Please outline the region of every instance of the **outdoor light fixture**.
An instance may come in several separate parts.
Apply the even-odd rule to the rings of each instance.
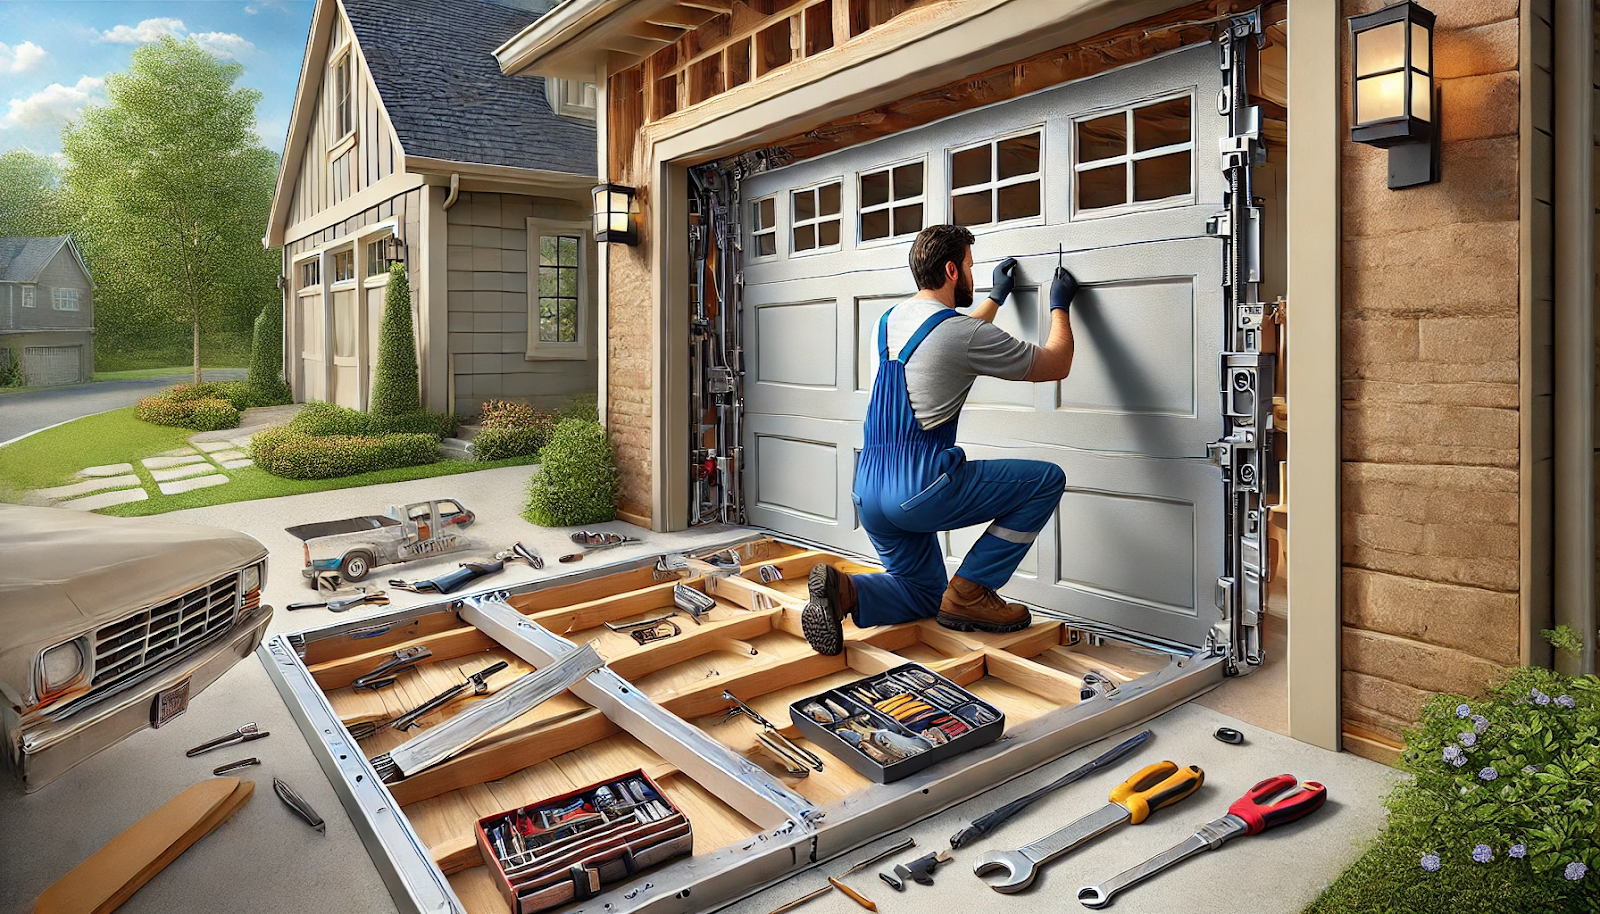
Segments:
[[[610,242],[633,245],[638,243],[638,233],[633,211],[636,192],[634,188],[615,184],[602,184],[593,188],[594,206],[594,231],[597,242],[605,243]]]
[[[1439,94],[1433,82],[1433,34],[1435,14],[1413,2],[1399,2],[1373,12],[1349,18],[1352,61],[1352,141],[1389,149],[1389,188],[1396,189],[1439,181]]]

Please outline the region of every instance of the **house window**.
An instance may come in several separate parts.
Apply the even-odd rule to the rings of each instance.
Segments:
[[[366,273],[369,278],[387,274],[391,265],[400,260],[398,240],[392,235],[387,235],[379,239],[368,243],[366,250]]]
[[[317,257],[302,261],[299,265],[299,285],[301,289],[309,289],[320,285],[321,281],[320,269],[321,260]]]
[[[951,221],[961,226],[978,226],[1038,217],[1042,212],[1041,156],[1042,146],[1042,131],[1034,130],[1027,133],[952,151],[950,155],[950,203]]]
[[[792,253],[798,254],[839,248],[840,243],[840,215],[841,182],[834,182],[791,192],[792,238]]]
[[[770,196],[752,202],[752,224],[753,256],[762,257],[774,256],[776,252],[776,198]]]
[[[573,235],[542,235],[539,240],[538,281],[538,338],[540,343],[576,343],[578,339],[578,319],[581,237]]]
[[[595,83],[582,81],[547,77],[545,83],[547,99],[556,115],[591,120],[596,119],[597,88]]]
[[[1079,212],[1187,197],[1192,193],[1192,100],[1188,95],[1081,120],[1074,125],[1076,190],[1074,195],[1075,209]]]
[[[352,59],[350,53],[345,53],[335,65],[334,86],[337,121],[337,135],[341,138],[351,133],[354,129],[352,98]]]
[[[355,279],[355,271],[353,249],[347,248],[333,254],[333,282],[339,282]]]
[[[868,241],[916,233],[922,229],[924,216],[924,162],[918,161],[877,171],[860,173],[858,197],[860,240]]]
[[[590,258],[593,240],[587,223],[553,223],[530,218],[527,222],[528,254],[528,303],[527,358],[532,359],[585,359],[589,357],[589,332],[587,324],[591,319],[593,278]]]
[[[21,303],[23,308],[35,308],[35,288],[30,285],[23,285],[21,288]]]
[[[79,310],[79,289],[51,289],[52,309],[59,311],[70,311],[75,312]]]

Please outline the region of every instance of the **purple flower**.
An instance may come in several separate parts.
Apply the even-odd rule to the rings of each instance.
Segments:
[[[1441,861],[1437,854],[1427,854],[1422,856],[1420,863],[1421,867],[1426,871],[1431,873],[1436,872],[1441,868]]]
[[[1569,863],[1565,868],[1563,874],[1565,878],[1571,881],[1577,881],[1583,879],[1588,871],[1588,867],[1582,862],[1575,861]]]
[[[1576,704],[1575,700],[1569,695],[1561,695],[1554,699],[1555,703],[1559,706],[1566,709],[1571,709],[1575,708]]]
[[[1452,744],[1447,746],[1443,749],[1442,756],[1443,760],[1450,763],[1455,764],[1458,759],[1463,759],[1463,754],[1461,750],[1458,746]]]
[[[1478,774],[1479,778],[1486,781],[1493,781],[1499,776],[1497,770],[1493,767],[1484,767]]]
[[[1479,863],[1487,863],[1493,860],[1493,853],[1491,847],[1485,844],[1477,844],[1472,851],[1472,858]]]
[[[1548,706],[1552,700],[1547,694],[1543,693],[1537,689],[1532,689],[1530,692],[1531,697],[1535,703],[1541,706]]]
[[[1471,708],[1466,704],[1459,704],[1456,709],[1456,714],[1458,718],[1465,719],[1471,714]]]
[[[1526,857],[1527,852],[1525,844],[1519,843],[1511,846],[1508,850],[1507,855],[1514,859],[1522,859]]]
[[[1449,760],[1451,765],[1457,768],[1463,767],[1468,761],[1468,759],[1465,754],[1460,754],[1458,749],[1458,754]]]
[[[1458,739],[1462,746],[1469,748],[1475,746],[1477,739],[1476,733],[1470,731],[1464,731],[1458,734]]]
[[[1529,775],[1537,774],[1540,770],[1538,766],[1530,764],[1522,768],[1522,773]]]
[[[1481,715],[1472,715],[1473,727],[1475,733],[1480,734],[1484,733],[1489,727],[1489,722],[1487,718]]]

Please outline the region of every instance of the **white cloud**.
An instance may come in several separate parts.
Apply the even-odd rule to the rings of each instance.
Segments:
[[[186,32],[183,21],[175,18],[150,18],[142,21],[135,26],[119,25],[99,36],[98,40],[102,42],[130,44],[141,44],[158,40],[167,35],[182,37]]]
[[[17,45],[10,46],[0,42],[0,72],[25,73],[34,70],[49,55],[43,48],[29,41],[25,41]]]
[[[269,9],[281,12],[288,12],[289,8],[286,0],[257,0],[257,2],[247,4],[245,8],[245,12],[250,15],[255,15]]]
[[[103,96],[104,77],[82,76],[73,87],[55,83],[24,98],[14,98],[9,101],[9,110],[0,120],[0,127],[30,129],[53,128],[79,115],[87,104]]]
[[[222,32],[206,32],[189,35],[189,39],[214,56],[223,59],[232,59],[257,49],[252,43],[240,35]]]

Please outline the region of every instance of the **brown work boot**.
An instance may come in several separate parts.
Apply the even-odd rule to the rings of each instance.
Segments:
[[[993,590],[957,575],[952,578],[943,595],[936,620],[941,626],[959,631],[974,631],[994,633],[1016,632],[1028,627],[1032,621],[1029,611],[1020,604],[1007,602]]]
[[[843,646],[842,622],[845,616],[853,614],[857,604],[856,592],[850,575],[840,572],[827,564],[816,564],[810,571],[808,582],[808,602],[801,615],[802,629],[810,646],[820,654],[836,655],[842,652]]]

